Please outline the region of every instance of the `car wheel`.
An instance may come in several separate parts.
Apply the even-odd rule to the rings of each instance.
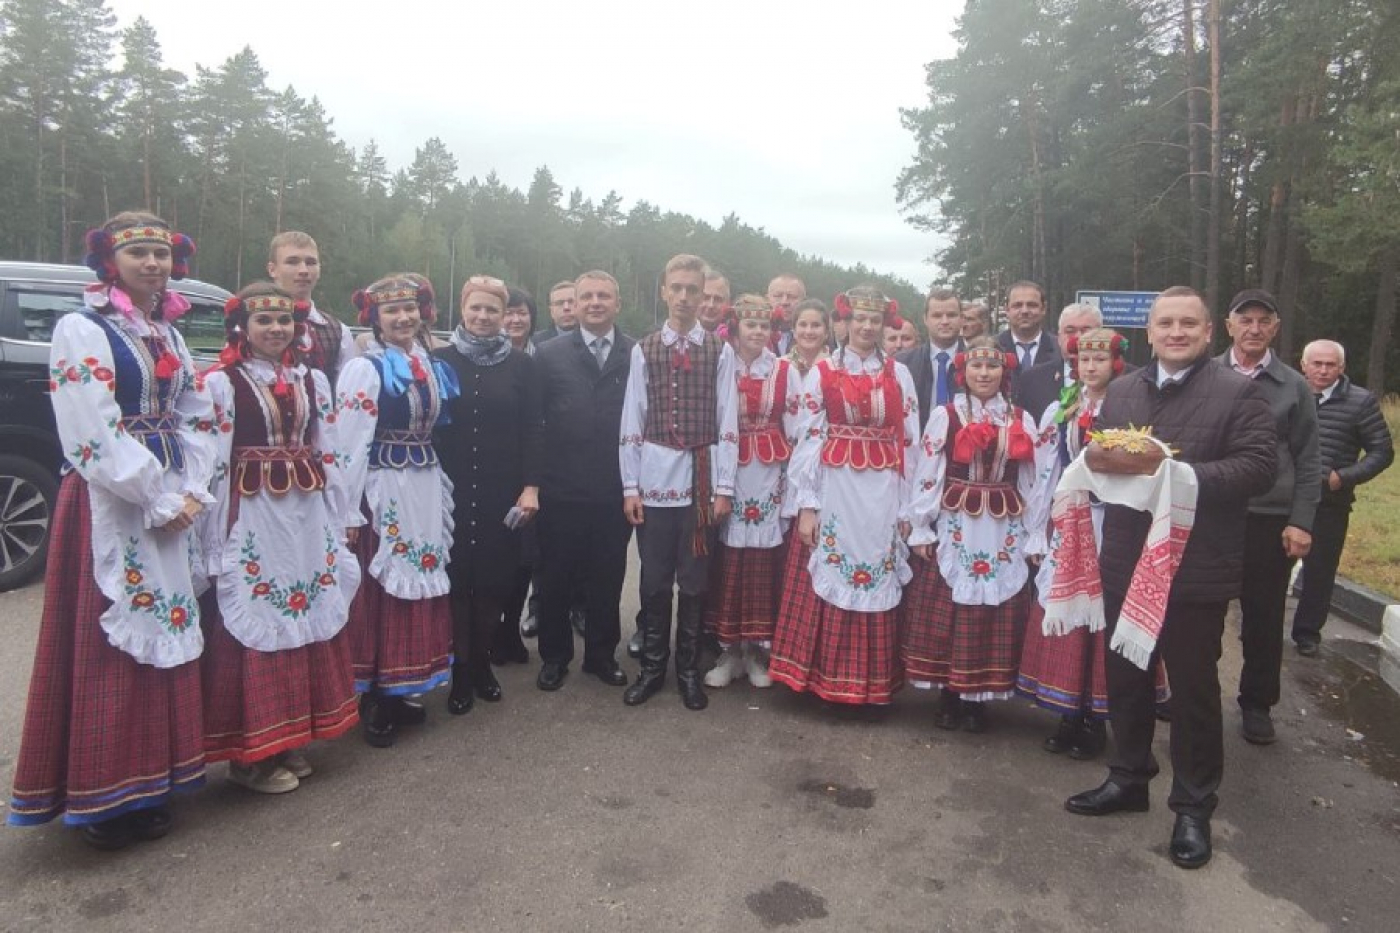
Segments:
[[[16,455],[0,455],[0,591],[9,590],[24,584],[42,571],[48,550],[49,538],[58,486],[56,478],[41,463]]]

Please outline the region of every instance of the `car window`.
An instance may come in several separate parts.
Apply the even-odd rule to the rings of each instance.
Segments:
[[[181,331],[192,354],[198,357],[215,357],[225,344],[225,330],[223,324],[223,305],[215,300],[187,295],[191,305],[190,311],[176,322]]]
[[[82,286],[76,286],[70,290],[65,290],[60,286],[42,289],[26,287],[16,287],[12,285],[6,292],[6,302],[11,320],[18,320],[22,327],[22,339],[40,342],[51,341],[55,323],[62,315],[83,308]]]

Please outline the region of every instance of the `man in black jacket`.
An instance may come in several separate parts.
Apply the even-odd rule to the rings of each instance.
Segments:
[[[1100,309],[1087,304],[1070,304],[1061,311],[1057,327],[1057,358],[1038,364],[1019,374],[1015,384],[1014,401],[1038,423],[1050,404],[1060,400],[1063,389],[1071,383],[1069,366],[1067,361],[1069,340],[1103,325]]]
[[[585,272],[575,283],[575,302],[580,327],[538,347],[534,363],[542,383],[546,451],[539,520],[540,555],[545,575],[539,629],[539,649],[543,663],[536,683],[541,690],[557,690],[562,684],[575,653],[569,617],[571,583],[581,578],[585,597],[584,670],[612,686],[625,686],[627,679],[614,658],[621,634],[619,608],[632,529],[623,513],[618,440],[633,341],[614,327],[620,309],[617,281],[605,271]]]
[[[1312,547],[1304,561],[1299,580],[1300,594],[1292,625],[1292,636],[1299,654],[1309,657],[1318,655],[1322,628],[1328,615],[1337,569],[1345,542],[1356,487],[1375,478],[1394,462],[1393,440],[1374,394],[1350,381],[1345,374],[1345,352],[1343,346],[1331,340],[1318,340],[1307,345],[1302,353],[1303,374],[1316,401],[1319,427],[1321,471],[1321,497],[1313,524]]]
[[[1092,816],[1149,809],[1148,784],[1159,768],[1151,750],[1155,723],[1155,661],[1164,661],[1172,689],[1171,757],[1174,776],[1168,804],[1177,815],[1170,846],[1172,862],[1184,868],[1198,868],[1211,858],[1210,822],[1223,769],[1221,696],[1217,668],[1226,610],[1240,592],[1248,499],[1270,489],[1277,463],[1273,418],[1252,381],[1210,360],[1211,315],[1199,295],[1187,287],[1164,290],[1150,311],[1148,334],[1157,361],[1140,371],[1117,379],[1109,387],[1100,420],[1105,428],[1152,425],[1156,436],[1177,450],[1177,459],[1191,466],[1199,487],[1195,523],[1171,587],[1157,650],[1144,671],[1113,650],[1104,659],[1115,746],[1108,778],[1099,788],[1070,797],[1065,808],[1076,814]],[[1101,563],[1105,617],[1112,633],[1152,522],[1150,514],[1108,504],[1104,515]],[[1154,446],[1148,460],[1164,457]]]
[[[547,307],[551,318],[551,324],[534,335],[534,343],[538,346],[559,336],[574,332],[578,329],[578,317],[576,311],[576,282],[562,281],[552,286],[548,293]]]
[[[1245,563],[1240,601],[1243,660],[1238,693],[1244,737],[1250,744],[1265,745],[1275,742],[1276,734],[1269,710],[1279,702],[1284,621],[1288,580],[1295,560],[1306,557],[1311,545],[1314,516],[1320,495],[1317,407],[1304,378],[1270,350],[1280,322],[1277,306],[1270,292],[1248,288],[1232,299],[1226,322],[1232,343],[1218,362],[1253,380],[1275,418],[1278,467],[1272,489],[1250,501],[1246,529]]]

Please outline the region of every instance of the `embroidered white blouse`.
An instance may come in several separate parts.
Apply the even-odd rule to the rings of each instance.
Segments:
[[[187,494],[209,507],[215,503],[208,489],[214,466],[213,408],[182,338],[170,324],[127,315],[110,307],[105,290],[86,294],[85,303],[114,330],[110,333],[84,313],[67,313],[55,325],[50,352],[50,390],[60,442],[68,462],[88,484],[94,571],[98,586],[112,604],[100,618],[109,643],[144,664],[168,669],[199,658],[203,645],[196,598],[208,586],[196,531],[161,528],[182,511]],[[140,380],[141,418],[162,415],[151,406],[157,391],[157,364],[142,338],[160,338],[179,359],[168,425],[174,429],[184,468],[165,467],[125,419],[117,397],[118,380]],[[112,339],[123,347],[123,364],[118,365]]]

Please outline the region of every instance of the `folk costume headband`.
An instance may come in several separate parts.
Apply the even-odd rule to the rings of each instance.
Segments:
[[[352,301],[358,312],[358,323],[362,326],[377,325],[379,310],[382,306],[404,303],[415,303],[419,309],[424,323],[431,324],[435,321],[434,293],[430,284],[415,282],[403,276],[396,276],[375,283],[367,288],[358,290],[352,296]]]
[[[1000,390],[1004,395],[1008,393],[1010,388],[1012,371],[1018,368],[1018,362],[1015,353],[1004,351],[998,346],[980,346],[966,349],[954,355],[951,366],[954,383],[960,388],[966,386],[965,375],[967,366],[973,361],[984,361],[994,363],[1002,367],[1003,371]]]
[[[883,317],[883,325],[889,327],[898,327],[901,323],[898,311],[898,304],[896,300],[886,298],[882,295],[851,294],[857,290],[855,289],[837,294],[834,300],[834,318],[838,321],[849,321],[856,310],[880,312]]]
[[[114,256],[119,249],[140,245],[155,245],[168,247],[171,251],[172,263],[170,278],[178,280],[188,276],[189,260],[196,252],[195,244],[187,235],[171,231],[164,223],[149,222],[129,225],[112,230],[103,227],[90,230],[85,237],[87,252],[83,262],[107,285],[115,284],[119,278]]]

